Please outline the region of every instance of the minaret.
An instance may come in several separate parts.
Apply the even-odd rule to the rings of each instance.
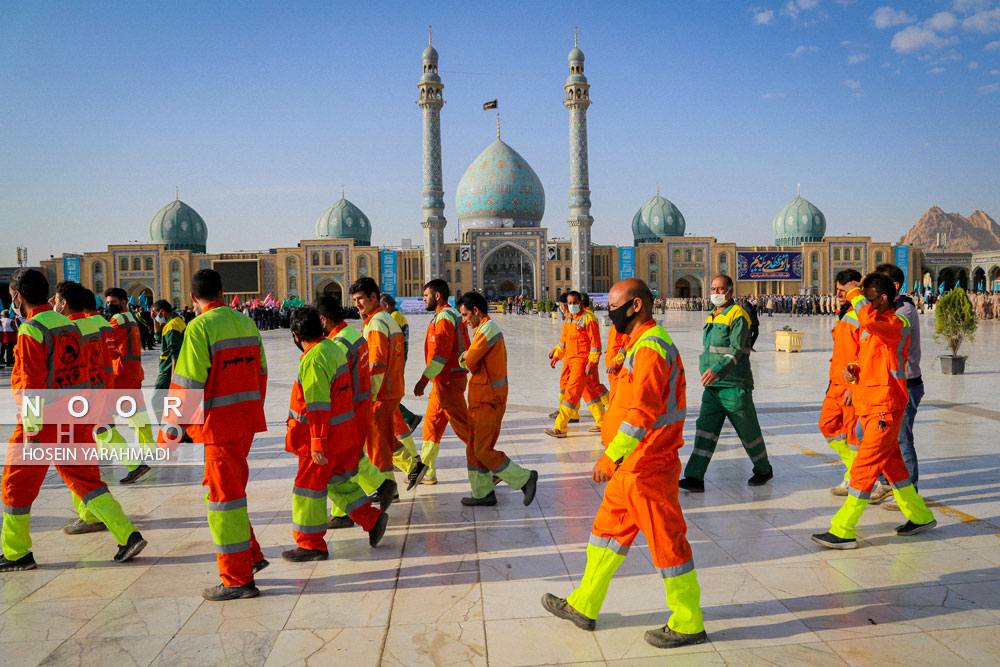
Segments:
[[[443,103],[443,85],[438,74],[438,54],[431,44],[431,33],[429,27],[428,46],[422,53],[423,72],[419,85],[419,98],[417,102],[422,111],[422,155],[423,159],[422,176],[422,202],[423,218],[421,222],[424,232],[424,259],[425,281],[444,277],[444,229],[447,223],[443,214],[445,206],[443,196],[441,158],[440,113]]]
[[[590,200],[586,112],[591,103],[589,96],[589,85],[584,74],[584,54],[578,47],[576,32],[574,38],[574,47],[569,54],[569,75],[564,87],[566,92],[565,105],[569,112],[569,154],[570,160],[569,215],[568,222],[571,232],[572,266],[572,285],[574,289],[590,291],[591,287],[591,227],[594,221],[590,214],[591,200]]]

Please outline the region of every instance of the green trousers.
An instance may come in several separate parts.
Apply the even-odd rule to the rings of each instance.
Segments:
[[[684,475],[691,478],[704,479],[707,468],[715,451],[725,419],[728,418],[740,439],[753,465],[754,474],[767,474],[771,469],[752,397],[752,390],[740,387],[704,387],[699,415],[696,424],[694,448],[685,468]]]

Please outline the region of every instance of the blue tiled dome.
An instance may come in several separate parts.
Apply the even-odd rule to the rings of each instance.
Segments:
[[[470,165],[461,179],[456,190],[456,207],[461,228],[488,228],[509,226],[520,227],[538,227],[544,214],[545,202],[544,190],[538,176],[522,156],[509,146],[498,139],[487,147]]]
[[[814,205],[799,195],[783,208],[775,217],[772,222],[776,246],[790,246],[799,245],[804,242],[822,242],[826,229],[826,220],[824,214]]]
[[[149,238],[152,243],[162,243],[166,245],[168,250],[188,250],[202,253],[206,252],[207,227],[203,219],[193,208],[178,200],[173,200],[154,215],[149,225]]]
[[[656,242],[665,237],[676,237],[685,235],[686,222],[684,217],[674,204],[658,193],[639,209],[633,218],[632,229],[635,243]]]
[[[372,231],[370,222],[366,215],[354,204],[342,197],[341,199],[326,210],[317,221],[315,228],[317,238],[344,239],[353,239],[357,245],[366,246],[370,245]]]

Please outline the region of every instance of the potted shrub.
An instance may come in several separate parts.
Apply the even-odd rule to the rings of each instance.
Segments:
[[[977,324],[970,300],[962,288],[956,288],[938,300],[934,308],[935,322],[934,340],[951,349],[951,355],[940,355],[943,374],[964,374],[966,356],[958,356],[959,349],[965,340],[973,341]]]
[[[775,343],[775,348],[777,352],[801,352],[803,343],[802,341],[803,331],[793,330],[790,326],[786,325],[780,330],[774,331]]]

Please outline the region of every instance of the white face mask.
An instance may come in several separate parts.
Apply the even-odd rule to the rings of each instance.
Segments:
[[[728,301],[729,297],[728,292],[724,294],[718,294],[714,293],[710,295],[710,299],[712,304],[717,307],[721,306]]]
[[[570,314],[575,315],[579,313],[580,311],[580,304],[571,304],[567,306],[570,313]]]

